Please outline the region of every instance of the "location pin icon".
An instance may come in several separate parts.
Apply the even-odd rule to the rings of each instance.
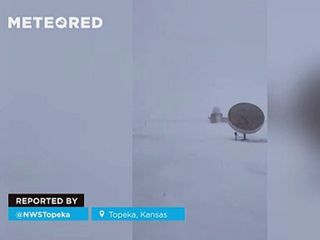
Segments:
[[[99,212],[100,217],[103,218],[105,214],[105,211],[101,210]]]

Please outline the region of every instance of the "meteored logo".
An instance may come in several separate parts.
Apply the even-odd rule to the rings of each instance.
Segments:
[[[62,17],[40,16],[20,16],[18,17],[8,17],[7,22],[8,29],[75,29],[73,30],[80,29],[100,29],[103,25],[103,19],[100,17]]]

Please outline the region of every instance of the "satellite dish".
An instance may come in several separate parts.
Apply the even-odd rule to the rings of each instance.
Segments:
[[[237,136],[237,132],[244,134],[244,139],[246,139],[246,134],[250,134],[254,133],[258,131],[262,128],[265,118],[263,111],[260,108],[253,104],[249,103],[239,103],[231,107],[231,108],[228,113],[228,122],[231,127],[232,128],[236,131],[235,136]]]

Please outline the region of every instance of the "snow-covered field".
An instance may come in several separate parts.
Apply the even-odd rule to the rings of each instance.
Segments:
[[[254,135],[249,135],[249,141],[245,142],[239,141],[234,141],[232,129],[226,123],[212,124],[205,120],[153,120],[145,123],[145,126],[134,131],[133,164],[133,180],[134,206],[182,206],[186,207],[187,217],[186,222],[162,223],[134,223],[134,239],[141,240],[159,239],[174,240],[202,239],[215,240],[267,240],[266,184],[267,178],[266,168],[267,150],[267,143],[266,125],[261,131]]]

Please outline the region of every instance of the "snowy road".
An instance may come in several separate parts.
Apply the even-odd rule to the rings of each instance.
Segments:
[[[133,164],[133,198],[135,206],[185,206],[187,213],[187,221],[183,223],[134,223],[134,239],[141,240],[159,239],[186,240],[190,239],[215,240],[263,240],[267,239],[266,226],[266,182],[267,178],[266,169],[267,150],[266,137],[266,126],[256,135],[249,135],[249,142],[233,141],[233,130],[226,124],[209,124],[206,120],[182,121],[164,121],[159,120],[146,123],[145,127],[134,131]]]

